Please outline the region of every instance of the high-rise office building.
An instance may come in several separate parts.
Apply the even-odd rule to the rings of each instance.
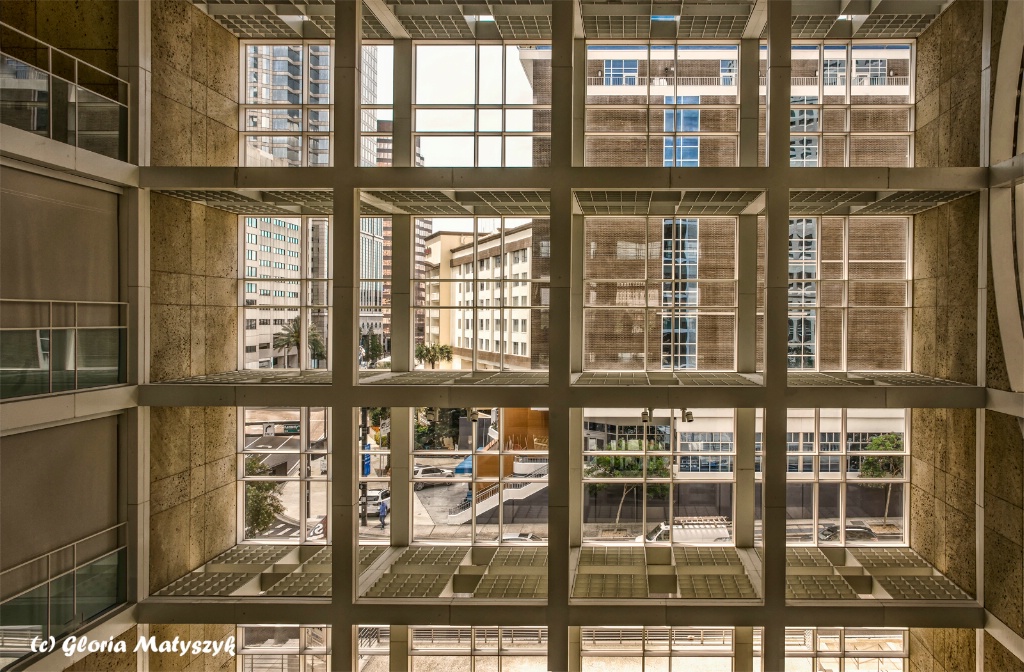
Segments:
[[[16,670],[708,670],[1016,670],[1024,666],[1022,497],[1024,390],[1020,114],[1024,5],[1013,0],[600,2],[596,0],[289,2],[22,2],[0,3],[0,667]],[[133,650],[135,643],[234,638],[238,654]],[[71,635],[127,644],[124,651],[60,650]],[[383,360],[364,346],[370,327],[387,338]]]

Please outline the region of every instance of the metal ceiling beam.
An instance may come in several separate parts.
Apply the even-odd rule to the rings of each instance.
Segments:
[[[757,0],[752,9],[742,35],[743,39],[758,39],[763,32],[767,21],[767,0]]]
[[[363,0],[366,7],[395,39],[407,39],[411,36],[401,22],[385,3],[384,0]]]

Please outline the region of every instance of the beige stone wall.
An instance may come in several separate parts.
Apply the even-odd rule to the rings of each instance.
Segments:
[[[151,445],[150,590],[155,591],[208,561],[235,544],[236,487],[235,482],[236,412],[234,408],[171,408],[155,407],[151,413]]]
[[[948,166],[975,166],[979,165],[981,52],[982,36],[982,2],[978,0],[957,0],[917,40],[915,165],[921,167]]]
[[[127,649],[126,653],[101,652],[90,654],[66,668],[64,672],[133,672],[137,670],[137,656],[133,651],[138,639],[138,627],[132,627],[120,636],[115,638],[115,642],[124,641]]]
[[[150,652],[148,660],[149,670],[163,672],[233,672],[236,668],[237,659],[222,652],[216,657],[206,654],[180,656],[176,653],[156,653]],[[150,627],[150,635],[156,637],[158,641],[171,640],[176,636],[182,639],[222,641],[235,634],[234,625],[193,625],[154,625]]]
[[[940,571],[969,594],[975,595],[976,558],[975,547],[975,418],[973,409],[911,409],[911,523],[910,545]]]
[[[975,631],[971,629],[915,629],[910,629],[909,663],[908,672],[963,672],[976,669],[976,644]]]
[[[0,20],[44,42],[62,50],[106,72],[117,75],[118,70],[118,0],[64,0],[57,2],[50,0],[4,0],[0,5]]]
[[[1024,580],[1024,531],[1024,443],[1018,418],[986,410],[985,419],[985,536],[984,543],[985,607],[1019,635],[1024,636],[1024,621],[1022,599]]]
[[[151,163],[157,166],[238,166],[239,41],[187,0],[154,0],[152,14],[152,136]]]
[[[994,672],[1020,672],[1024,671],[1024,662],[1017,658],[997,640],[987,633],[984,636],[984,670],[990,670]]]
[[[151,202],[151,380],[158,381],[237,369],[238,361],[238,219],[236,215],[179,199],[154,193]]]

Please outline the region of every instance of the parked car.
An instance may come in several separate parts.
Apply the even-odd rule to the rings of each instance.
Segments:
[[[376,511],[382,499],[387,505],[390,510],[390,489],[372,490],[368,490],[366,496],[360,496],[359,501],[359,505],[366,504],[371,514],[376,515]]]
[[[846,534],[846,541],[877,541],[877,536],[866,524],[850,522],[846,524],[845,532]],[[819,541],[830,542],[839,541],[840,537],[840,529],[838,525],[834,524],[829,524],[821,527],[818,534]]]
[[[503,543],[537,543],[544,542],[545,539],[533,533],[527,533],[511,534],[506,534],[502,536],[501,541]]]
[[[454,476],[454,472],[450,469],[433,466],[415,466],[413,472],[413,479],[435,479],[439,482],[414,481],[414,489],[417,491],[429,486],[441,484],[450,485]]]

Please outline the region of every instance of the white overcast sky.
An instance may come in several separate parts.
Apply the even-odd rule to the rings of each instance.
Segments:
[[[478,53],[473,45],[423,45],[416,49],[416,87],[413,100],[417,104],[442,105],[471,105],[478,100],[484,104],[533,104],[532,88],[519,61],[518,46],[484,45]],[[420,138],[420,150],[427,167],[471,166],[473,162],[473,136],[462,138]],[[476,122],[472,110],[443,109],[421,112],[415,129],[472,133]],[[377,105],[393,105],[393,48],[377,47]],[[514,138],[506,144],[505,165],[532,166],[532,138]],[[505,130],[532,131],[533,114],[532,110],[506,110],[504,121]],[[484,138],[480,140],[481,165],[500,165],[500,138]],[[433,218],[433,230],[471,232],[473,227],[472,219],[448,218]],[[481,130],[501,131],[503,124],[500,111],[481,111],[479,122]],[[497,228],[499,220],[480,219],[480,233],[489,233]],[[513,228],[533,220],[527,219],[505,219],[506,227]],[[480,81],[477,93],[476,58],[480,53]],[[391,112],[380,110],[377,117],[384,119],[391,117]],[[506,62],[503,74],[501,58],[504,48]]]

